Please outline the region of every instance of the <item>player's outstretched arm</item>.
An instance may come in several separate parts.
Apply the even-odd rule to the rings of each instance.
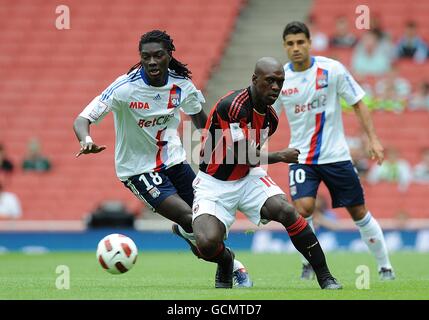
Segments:
[[[93,142],[89,132],[90,121],[83,117],[79,116],[75,119],[73,128],[77,138],[81,146],[80,151],[76,155],[77,158],[82,154],[94,153],[98,153],[106,149],[106,146],[98,146]]]
[[[384,158],[384,149],[376,134],[375,130],[368,107],[361,100],[354,105],[353,104],[354,111],[358,118],[361,125],[368,137],[369,141],[369,153],[372,160],[376,160],[379,165],[383,162]]]

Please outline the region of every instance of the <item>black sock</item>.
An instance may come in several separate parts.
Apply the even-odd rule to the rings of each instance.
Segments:
[[[297,221],[290,226],[286,228],[293,244],[298,251],[305,257],[312,267],[317,277],[319,284],[324,280],[332,276],[327,265],[324,253],[321,247],[317,238],[312,230],[303,217],[299,217]]]

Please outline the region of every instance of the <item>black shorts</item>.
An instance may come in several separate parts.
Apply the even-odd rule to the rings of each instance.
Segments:
[[[195,178],[195,174],[189,164],[184,162],[158,172],[145,173],[133,176],[122,183],[129,189],[141,200],[147,203],[152,209],[156,210],[161,203],[168,197],[174,194],[178,194],[192,209],[194,195],[192,183]]]
[[[321,181],[325,183],[331,195],[333,208],[342,207],[349,207],[364,204],[364,196],[362,187],[357,173],[351,161],[344,161],[335,163],[314,165],[298,164],[290,165],[289,176],[290,193],[293,200],[305,197],[311,197],[316,198],[318,188]]]

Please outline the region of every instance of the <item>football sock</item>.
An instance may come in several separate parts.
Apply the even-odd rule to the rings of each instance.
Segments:
[[[327,278],[332,277],[326,262],[325,256],[321,247],[314,233],[304,218],[300,216],[295,223],[290,226],[286,228],[292,242],[295,247],[306,259],[311,265],[313,269],[316,274],[319,284]]]
[[[389,258],[386,245],[381,227],[378,223],[372,216],[369,210],[363,219],[354,222],[359,229],[362,239],[366,244],[369,249],[375,257],[378,265],[379,270],[382,268],[386,268],[391,269],[392,267]]]
[[[305,219],[312,230],[314,232],[313,218],[314,217],[310,216],[306,218]],[[310,264],[309,263],[303,255],[301,255],[302,264],[306,265]]]

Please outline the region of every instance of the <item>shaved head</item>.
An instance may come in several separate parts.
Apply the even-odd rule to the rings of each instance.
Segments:
[[[283,67],[281,63],[276,59],[272,57],[261,57],[256,63],[255,67],[254,74],[258,76],[259,75],[266,74],[272,72],[283,72]]]
[[[281,91],[285,77],[283,65],[276,59],[272,57],[264,57],[259,59],[256,63],[254,73],[252,77],[252,89],[253,95],[252,99],[260,105],[268,106],[273,104],[278,97]]]

